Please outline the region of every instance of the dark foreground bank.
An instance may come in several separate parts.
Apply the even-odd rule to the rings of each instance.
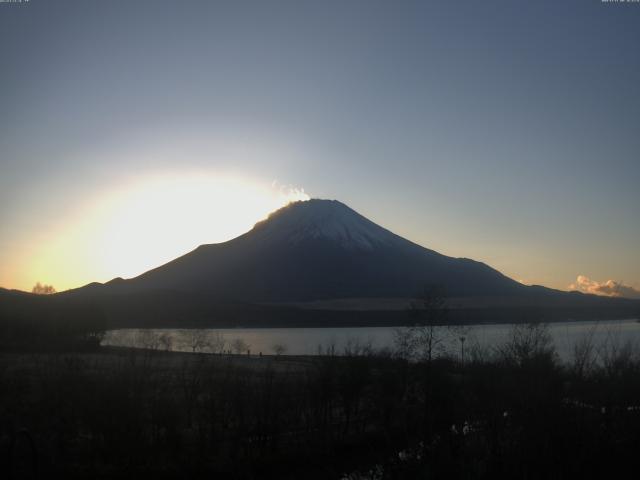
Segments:
[[[230,356],[108,349],[79,353],[7,353],[0,355],[0,467],[4,478],[237,478],[241,479],[360,478],[394,479],[415,478],[613,478],[635,467],[640,435],[640,358],[631,345],[612,345],[605,351],[596,352],[586,343],[576,348],[573,364],[560,366],[541,327],[517,329],[507,343],[492,350],[469,352],[465,359],[428,359],[427,336],[418,337],[420,362],[408,362],[401,351],[382,354],[356,348],[337,357],[331,354],[302,358]]]

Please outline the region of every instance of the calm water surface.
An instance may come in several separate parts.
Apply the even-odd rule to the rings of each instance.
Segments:
[[[122,346],[144,348],[170,349],[176,351],[207,351],[233,350],[243,344],[243,353],[260,354],[273,354],[275,345],[282,345],[288,355],[313,355],[331,348],[339,355],[349,347],[369,345],[375,349],[393,348],[397,327],[348,327],[343,328],[245,328],[192,330],[186,329],[121,329],[107,332],[102,344],[108,346]],[[549,331],[561,359],[570,361],[575,343],[590,337],[597,349],[630,344],[640,347],[640,322],[631,319],[618,321],[584,322],[565,322],[549,324]],[[507,340],[513,326],[508,324],[468,326],[465,332],[440,326],[437,334],[443,339],[442,352],[457,355],[460,351],[460,336],[465,336],[465,351],[480,347],[494,348]],[[164,343],[159,342],[162,336]]]

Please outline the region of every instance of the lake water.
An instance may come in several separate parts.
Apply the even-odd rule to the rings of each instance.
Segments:
[[[245,328],[193,330],[187,329],[124,329],[108,331],[102,343],[106,346],[121,346],[143,348],[170,349],[174,351],[197,352],[242,351],[245,355],[248,349],[252,355],[274,353],[276,344],[282,346],[286,355],[314,355],[331,348],[337,354],[343,354],[346,348],[369,345],[374,349],[393,348],[397,327],[348,327],[344,328]],[[548,328],[560,358],[566,361],[571,360],[575,343],[591,338],[596,350],[622,346],[628,344],[640,347],[640,321],[631,320],[591,322],[564,322],[548,324]],[[440,351],[454,355],[459,355],[461,345],[460,337],[465,336],[465,350],[468,352],[477,347],[495,348],[505,342],[514,326],[507,324],[491,324],[467,327],[464,332],[454,328],[438,327],[436,335],[443,340]]]

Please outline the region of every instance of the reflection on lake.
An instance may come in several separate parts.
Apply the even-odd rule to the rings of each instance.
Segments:
[[[120,346],[191,352],[230,352],[256,355],[261,354],[315,355],[320,351],[333,350],[340,355],[348,348],[370,346],[374,349],[393,349],[397,327],[348,327],[343,328],[246,328],[193,330],[189,329],[123,329],[109,331],[101,344],[107,346]],[[629,344],[640,347],[640,323],[636,320],[596,322],[562,322],[549,324],[549,330],[560,359],[571,360],[574,345],[590,338],[596,350],[619,347]],[[513,325],[506,324],[468,326],[462,331],[457,328],[438,327],[437,334],[443,340],[443,352],[456,356],[460,350],[460,337],[465,336],[465,350],[470,352],[475,348],[493,348],[503,343],[509,336]]]

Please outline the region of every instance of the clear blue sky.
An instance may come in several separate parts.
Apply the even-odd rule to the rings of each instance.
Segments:
[[[556,1],[256,1],[33,0],[19,4],[0,2],[0,286],[23,289],[38,280],[70,288],[54,269],[32,267],[41,247],[65,257],[65,233],[94,217],[99,200],[120,188],[160,174],[190,172],[231,175],[269,186],[273,181],[302,188],[314,197],[339,199],[380,224],[416,242],[446,254],[482,260],[518,280],[566,289],[580,274],[601,282],[612,278],[640,289],[640,4],[602,3],[598,0]],[[102,255],[99,250],[57,260],[83,272],[74,281],[108,280],[109,272],[93,270],[88,257]],[[212,206],[193,205],[193,210],[205,216]],[[193,246],[213,240],[194,235]],[[212,212],[207,221],[219,222]]]

